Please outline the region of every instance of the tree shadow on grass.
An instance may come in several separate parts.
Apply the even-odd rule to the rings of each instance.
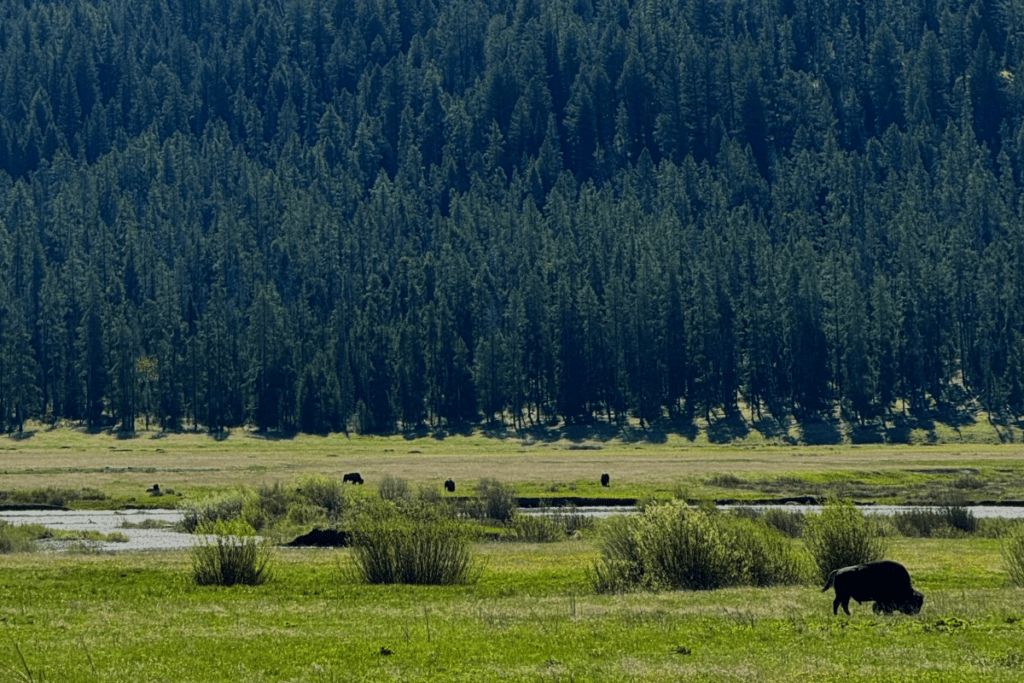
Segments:
[[[749,425],[738,411],[734,411],[721,418],[715,419],[708,426],[707,433],[709,442],[717,444],[727,444],[738,439],[744,439],[749,435],[750,431]]]
[[[763,415],[751,423],[754,430],[761,434],[765,440],[778,439],[788,443],[796,443],[795,439],[789,435],[789,422],[787,418],[780,419],[767,415]]]
[[[257,431],[253,431],[246,434],[247,437],[266,441],[289,441],[295,439],[299,432],[292,430],[268,430],[263,432]],[[223,430],[219,432],[209,432],[208,435],[218,441],[222,441],[230,436],[230,430]]]
[[[844,436],[836,419],[825,420],[818,418],[812,418],[798,422],[798,429],[800,433],[800,441],[807,445],[835,445],[843,442]]]

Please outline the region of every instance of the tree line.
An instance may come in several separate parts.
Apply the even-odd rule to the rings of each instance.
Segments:
[[[514,425],[701,417],[745,407],[755,416],[811,418],[840,412],[851,421],[870,424],[903,409],[922,414],[942,405],[979,405],[999,417],[1024,414],[1024,206],[1024,4],[1019,0],[398,0],[72,0],[0,2],[0,429],[20,429],[26,419],[81,421],[89,426],[185,428],[379,432],[474,423]]]

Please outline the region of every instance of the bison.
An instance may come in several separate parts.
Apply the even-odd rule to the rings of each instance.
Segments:
[[[447,492],[451,493],[455,493],[455,482],[449,478],[444,483],[444,487]]]
[[[836,596],[833,603],[833,613],[838,615],[838,607],[842,606],[846,614],[850,614],[848,607],[851,598],[859,603],[874,601],[873,610],[877,613],[883,612],[889,614],[896,610],[913,615],[919,612],[923,604],[924,595],[912,588],[909,572],[902,564],[888,559],[854,566],[845,567],[831,572],[822,590],[823,592],[834,586]]]
[[[362,485],[364,481],[359,472],[354,472],[352,473],[347,473],[343,475],[342,483],[346,483],[358,484]]]
[[[602,473],[600,480],[602,487],[609,487],[610,478],[608,473]]]

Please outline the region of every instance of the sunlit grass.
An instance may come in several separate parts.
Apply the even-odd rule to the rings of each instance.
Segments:
[[[852,617],[831,615],[831,599],[816,584],[781,588],[595,595],[584,582],[585,569],[598,555],[590,541],[530,545],[480,544],[473,548],[485,565],[478,583],[461,586],[367,586],[347,579],[351,550],[279,552],[274,581],[258,587],[200,587],[192,584],[187,552],[76,556],[17,554],[0,557],[0,614],[6,637],[0,645],[0,675],[22,669],[16,645],[36,680],[87,681],[487,681],[870,680],[1015,681],[1024,673],[1024,662],[1014,655],[1024,648],[1024,613],[1017,590],[985,577],[1001,562],[997,543],[978,539],[946,541],[899,539],[890,552],[907,565],[927,601],[918,617],[874,615],[868,605],[851,605]]]

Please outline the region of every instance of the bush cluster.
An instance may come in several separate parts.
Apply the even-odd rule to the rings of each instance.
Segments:
[[[961,505],[951,505],[940,508],[923,508],[898,512],[893,515],[892,521],[899,533],[908,537],[946,537],[959,533],[974,533],[979,529],[978,520],[970,509]]]
[[[592,584],[600,592],[620,591],[645,587],[696,590],[706,590],[738,585],[765,586],[798,583],[807,579],[807,563],[792,542],[775,529],[761,522],[689,507],[685,502],[677,501],[650,506],[641,514],[630,517],[613,518],[604,525],[600,542],[601,561],[593,566],[591,573]]]

